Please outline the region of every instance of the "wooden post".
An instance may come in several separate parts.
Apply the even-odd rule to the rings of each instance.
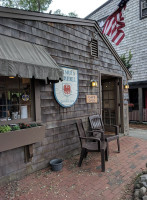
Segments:
[[[123,97],[123,82],[122,78],[119,78],[119,85],[120,99],[120,116],[121,120],[120,118],[121,128],[121,132],[124,133],[124,112]]]
[[[116,77],[115,84],[115,116],[116,120],[115,118],[116,122],[116,123],[114,124],[119,125],[119,88],[118,87],[119,83],[119,79],[117,78]]]
[[[36,120],[37,122],[41,121],[41,114],[40,99],[40,85],[38,80],[35,80],[35,108],[36,114],[35,112],[36,116],[35,114]]]
[[[139,121],[142,122],[143,120],[143,100],[142,96],[143,98],[142,88],[138,88],[138,96],[139,110]]]
[[[102,88],[101,77],[102,75],[99,71],[99,104],[100,114],[102,117]]]

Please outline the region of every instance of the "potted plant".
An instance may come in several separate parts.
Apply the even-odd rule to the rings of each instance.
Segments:
[[[14,125],[10,125],[0,126],[0,152],[13,149],[16,148],[28,145],[41,141],[45,136],[45,126],[40,125],[35,123],[33,124],[28,124],[20,123],[22,124]]]

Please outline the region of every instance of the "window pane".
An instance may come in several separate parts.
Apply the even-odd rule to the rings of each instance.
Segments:
[[[104,91],[103,94],[103,98],[104,100],[108,100],[109,98],[109,96],[108,93],[109,95],[108,91]]]
[[[30,79],[22,79],[20,85],[20,104],[21,102],[20,111],[21,119],[30,118],[31,116],[31,86]]]
[[[110,107],[109,104],[109,100],[103,100],[103,108],[109,108]]]
[[[8,107],[9,119],[11,120],[15,120],[19,118],[18,116],[19,114],[19,105],[14,105],[16,104],[12,105]]]
[[[114,100],[109,100],[109,108],[111,109],[115,109],[115,104]]]
[[[4,90],[6,86],[6,78],[4,77],[0,77],[0,90]]]
[[[109,91],[109,99],[112,99],[110,100],[115,99],[114,95],[114,91]]]
[[[7,115],[6,106],[0,106],[0,121],[7,121]]]
[[[0,91],[0,105],[6,105],[6,95],[5,91]]]
[[[5,91],[0,91],[0,121],[7,121],[7,117],[6,102],[6,95]],[[0,88],[2,88],[3,83],[1,80],[2,86],[1,84]],[[5,85],[3,88],[4,90]]]

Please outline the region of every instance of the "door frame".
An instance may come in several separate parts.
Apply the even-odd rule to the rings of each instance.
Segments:
[[[102,81],[102,76],[110,76],[110,78],[115,78],[118,83],[118,87],[115,88],[117,96],[117,104],[118,104],[118,95],[120,98],[120,105],[117,105],[116,106],[116,119],[117,117],[116,122],[116,126],[120,120],[120,122],[119,127],[120,125],[120,132],[124,133],[124,105],[123,98],[124,100],[123,95],[123,78],[120,74],[108,72],[106,71],[101,71],[100,74],[100,88],[99,86],[100,90],[99,92],[100,96],[100,107],[101,117],[102,115],[102,83],[101,85]],[[118,106],[120,106],[120,119],[119,121],[119,113],[118,113],[119,111]]]

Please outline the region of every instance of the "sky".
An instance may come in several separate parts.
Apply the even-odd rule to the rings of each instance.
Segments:
[[[70,12],[75,12],[78,16],[79,18],[83,18],[85,17],[96,9],[108,0],[53,0],[49,8],[49,11],[52,10],[52,13],[58,9],[60,9],[62,13],[67,14]]]

